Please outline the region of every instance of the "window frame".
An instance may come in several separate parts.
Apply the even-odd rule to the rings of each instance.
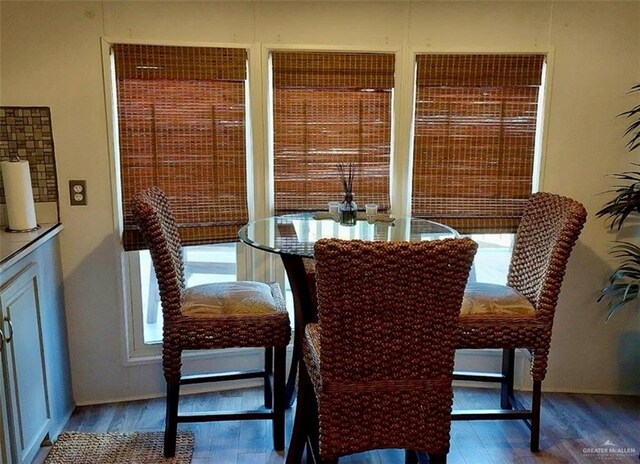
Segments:
[[[355,165],[356,172],[354,198],[362,207],[366,203],[376,203],[384,212],[390,208],[390,186],[389,169],[391,165],[395,61],[397,53],[323,50],[318,51],[285,50],[279,49],[270,51],[271,103],[273,108],[269,114],[273,122],[270,133],[274,138],[271,144],[274,154],[270,157],[273,162],[274,214],[294,212],[326,210],[328,202],[341,199],[341,189],[336,167],[338,163]],[[365,174],[379,171],[379,175],[369,176]],[[333,140],[333,144],[327,144],[327,139]],[[305,189],[300,189],[300,185],[306,183]],[[328,126],[331,133],[325,133]]]
[[[111,83],[116,73],[111,62],[110,49],[111,43],[132,43],[156,45],[228,47],[246,48],[247,52],[247,120],[246,124],[247,144],[247,190],[249,221],[273,214],[274,202],[273,183],[272,90],[271,68],[269,62],[270,53],[275,50],[395,53],[394,87],[392,107],[391,142],[391,158],[389,188],[392,213],[397,216],[411,215],[411,204],[415,100],[416,55],[426,53],[485,53],[489,54],[540,53],[547,55],[540,94],[539,117],[536,126],[533,191],[544,190],[544,175],[548,152],[547,131],[550,117],[549,106],[553,76],[554,48],[550,47],[544,50],[527,48],[436,49],[413,47],[405,42],[395,46],[375,46],[274,43],[269,42],[235,43],[135,40],[129,38],[101,37],[106,122],[114,231],[112,240],[118,295],[116,303],[121,319],[118,336],[122,333],[122,364],[160,363],[161,345],[145,345],[135,341],[136,315],[132,302],[135,295],[132,289],[132,274],[135,270],[119,242],[122,231],[119,177],[117,120],[116,104]],[[246,269],[246,278],[266,281],[274,280],[284,284],[284,274],[279,255],[267,253],[241,245],[237,265]],[[230,349],[213,355],[209,353],[187,354],[186,358],[208,358],[220,356],[241,356],[238,349]],[[494,361],[495,354],[489,353],[486,357],[487,366]],[[138,326],[142,321],[142,311],[138,310]],[[481,370],[484,363],[479,359]]]
[[[394,194],[398,189],[394,177],[397,156],[399,152],[397,147],[398,139],[396,135],[397,127],[397,117],[400,113],[400,99],[397,98],[397,94],[402,87],[402,72],[403,66],[398,66],[406,53],[405,48],[393,46],[383,47],[369,47],[326,45],[313,45],[270,43],[262,44],[261,67],[264,79],[263,86],[263,94],[265,98],[265,104],[262,109],[268,131],[265,139],[266,147],[265,151],[266,157],[265,168],[267,173],[265,198],[269,202],[264,207],[267,212],[263,217],[273,215],[275,206],[274,175],[273,100],[273,74],[271,60],[271,53],[275,51],[322,52],[329,53],[333,52],[372,53],[391,53],[395,54],[394,87],[392,92],[391,113],[390,156],[389,179],[389,200],[391,206],[389,212],[395,211],[396,205]],[[269,279],[279,283],[286,293],[287,287],[286,274],[279,255],[251,249],[253,261],[258,267],[261,254],[267,263],[267,274]]]
[[[157,363],[161,360],[162,343],[145,344],[142,330],[143,318],[138,251],[124,251],[120,242],[123,231],[122,208],[122,196],[120,186],[119,142],[117,102],[115,96],[115,65],[111,48],[114,43],[169,46],[189,46],[241,48],[247,50],[247,77],[245,87],[245,94],[247,98],[245,102],[246,116],[245,136],[247,172],[247,197],[249,220],[255,217],[255,198],[261,197],[251,182],[254,168],[252,155],[255,136],[253,129],[260,126],[252,116],[254,109],[251,88],[251,57],[258,54],[256,44],[234,43],[195,43],[191,42],[123,39],[112,37],[101,37],[101,49],[103,68],[103,77],[107,130],[107,142],[110,160],[110,180],[112,195],[112,213],[114,228],[113,242],[115,259],[118,264],[116,276],[121,323],[119,333],[124,334],[122,338],[122,364],[127,365]],[[199,359],[224,356],[243,356],[248,359],[259,355],[260,349],[231,349],[215,352],[190,352],[183,355],[185,359]],[[237,274],[238,278],[254,278],[249,271],[251,263],[247,251],[239,245],[236,256]]]
[[[520,54],[540,54],[545,55],[542,71],[542,76],[538,98],[538,116],[536,120],[536,132],[534,140],[534,155],[532,181],[532,194],[544,189],[544,176],[547,156],[549,113],[551,94],[551,86],[553,79],[554,47],[550,46],[545,50],[526,48],[484,48],[480,50],[465,48],[451,48],[434,50],[422,47],[412,47],[410,53],[413,72],[411,84],[412,93],[411,104],[411,132],[409,136],[408,170],[406,179],[407,183],[407,194],[405,207],[408,215],[411,215],[411,193],[413,188],[414,138],[417,72],[417,56],[423,54],[485,54],[490,55],[503,54],[507,55]]]
[[[415,55],[414,134],[413,142],[418,144],[411,167],[420,174],[412,176],[412,182],[420,185],[417,193],[412,185],[412,210],[417,207],[419,217],[434,217],[436,221],[446,222],[464,233],[515,232],[517,214],[521,214],[524,203],[533,191],[536,142],[539,136],[540,100],[546,55],[542,53],[420,53]],[[463,191],[449,190],[447,177],[452,175],[453,166],[461,166],[459,179]],[[497,66],[495,73],[483,74],[488,66]],[[478,162],[488,157],[499,164]],[[450,74],[456,67],[462,72],[462,76]],[[433,103],[418,102],[419,95]],[[476,138],[470,145],[465,136]],[[475,177],[481,186],[476,192]],[[430,132],[438,135],[435,140],[430,138]],[[488,168],[487,172],[477,173],[482,168]],[[436,191],[430,192],[430,186],[435,186]],[[523,124],[516,123],[522,117]],[[495,114],[497,107],[501,114]],[[417,118],[421,114],[420,125]],[[473,143],[480,142],[477,148]]]

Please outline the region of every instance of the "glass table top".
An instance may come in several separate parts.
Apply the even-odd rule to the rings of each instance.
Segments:
[[[330,218],[324,219],[314,219],[314,213],[300,213],[266,218],[248,223],[239,230],[238,234],[241,241],[255,248],[274,253],[294,255],[313,258],[313,248],[316,241],[323,238],[356,239],[371,241],[418,241],[454,238],[458,236],[455,230],[445,225],[424,219],[412,218],[396,218],[391,221],[370,222],[365,219],[359,220],[352,226],[342,225]]]

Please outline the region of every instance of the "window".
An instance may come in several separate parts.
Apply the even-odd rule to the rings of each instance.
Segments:
[[[411,196],[412,214],[446,223],[484,243],[478,255],[477,280],[499,281],[506,270],[513,233],[525,202],[532,191],[544,60],[544,55],[421,54],[417,56],[412,158],[405,153],[392,160],[392,147],[409,146],[408,139],[394,145],[394,108],[409,108],[409,101],[394,103],[394,77],[410,74],[414,69],[396,69],[396,53],[368,52],[271,51],[269,74],[261,75],[259,66],[251,76],[260,81],[270,78],[269,102],[259,81],[248,90],[247,51],[242,48],[164,46],[117,44],[112,47],[117,109],[117,142],[123,217],[123,242],[128,254],[133,319],[134,353],[146,354],[144,344],[161,341],[162,319],[151,262],[129,210],[129,201],[137,191],[156,185],[167,192],[177,218],[185,250],[187,285],[246,278],[248,262],[254,279],[275,277],[269,263],[276,263],[275,278],[285,282],[279,259],[250,252],[244,256],[245,246],[236,246],[238,228],[249,220],[249,207],[278,214],[325,210],[328,202],[343,199],[337,164],[354,163],[357,171],[354,186],[355,199],[361,210],[365,203],[377,203],[381,212],[392,208],[391,183],[400,202]],[[273,173],[261,167],[262,152],[252,162],[247,133],[249,129],[248,97],[250,92],[255,108],[269,108]],[[262,195],[259,186],[267,185],[273,174],[273,198]],[[247,178],[256,180],[255,198],[247,199]],[[411,182],[399,174],[392,178],[391,165],[401,173],[412,171]],[[253,115],[255,129],[263,124],[261,111]],[[397,134],[410,134],[409,127],[400,127]],[[260,153],[262,139],[252,144]],[[487,268],[499,269],[498,274],[486,273]],[[410,118],[397,118],[401,125]]]
[[[185,275],[189,285],[197,284],[204,271],[210,280],[236,280],[236,247],[237,229],[248,221],[246,173],[246,100],[245,96],[247,55],[245,49],[115,44],[113,48],[115,68],[123,222],[123,244],[126,251],[142,250],[145,246],[129,209],[129,202],[136,193],[152,186],[158,186],[166,192],[177,220],[183,245],[204,245],[185,248]],[[161,315],[155,280],[148,252],[142,251],[130,255],[135,301],[142,302],[134,317],[145,328],[143,342],[155,342],[161,340]]]
[[[127,251],[145,247],[129,210],[129,201],[139,191],[155,185],[163,189],[171,201],[175,216],[180,225],[181,239],[184,245],[235,240],[238,227],[247,222],[246,177],[245,104],[246,50],[241,49],[161,46],[117,44],[114,48],[117,94],[121,181],[124,217],[124,246]]]
[[[366,203],[377,203],[382,211],[389,208],[389,176],[395,55],[380,53],[355,53],[275,51],[271,53],[273,84],[273,138],[275,213],[326,210],[327,202],[342,199],[342,191],[337,168],[338,163],[353,163],[356,168],[354,187],[355,199],[362,207]]]
[[[389,188],[392,130],[392,115],[395,55],[384,53],[361,53],[273,51],[271,57],[273,111],[272,120],[273,133],[274,197],[274,214],[284,214],[293,212],[326,210],[328,201],[342,200],[343,194],[337,164],[355,164],[354,199],[362,210],[365,203],[376,203],[382,211],[390,208]],[[284,286],[288,306],[291,312],[292,302],[291,291],[279,261],[276,265],[276,277]]]
[[[514,232],[521,216],[525,202],[531,196],[540,89],[545,55],[453,55],[431,54],[417,56],[416,96],[414,137],[412,204],[413,214],[444,222],[463,232]]]
[[[533,189],[535,146],[544,61],[544,55],[465,55],[432,54],[417,56],[416,96],[414,137],[412,204],[413,214],[443,222],[472,237],[479,245],[470,280],[505,284],[514,235],[525,203]]]

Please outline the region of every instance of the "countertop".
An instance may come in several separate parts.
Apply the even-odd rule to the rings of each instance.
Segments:
[[[39,229],[33,232],[28,232],[16,233],[6,232],[3,228],[0,232],[0,272],[4,270],[58,234],[63,228],[62,224],[58,223],[43,223]]]

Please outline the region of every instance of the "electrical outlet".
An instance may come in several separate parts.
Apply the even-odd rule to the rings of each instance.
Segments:
[[[87,201],[86,180],[70,180],[69,183],[70,205],[73,206],[87,206]]]

